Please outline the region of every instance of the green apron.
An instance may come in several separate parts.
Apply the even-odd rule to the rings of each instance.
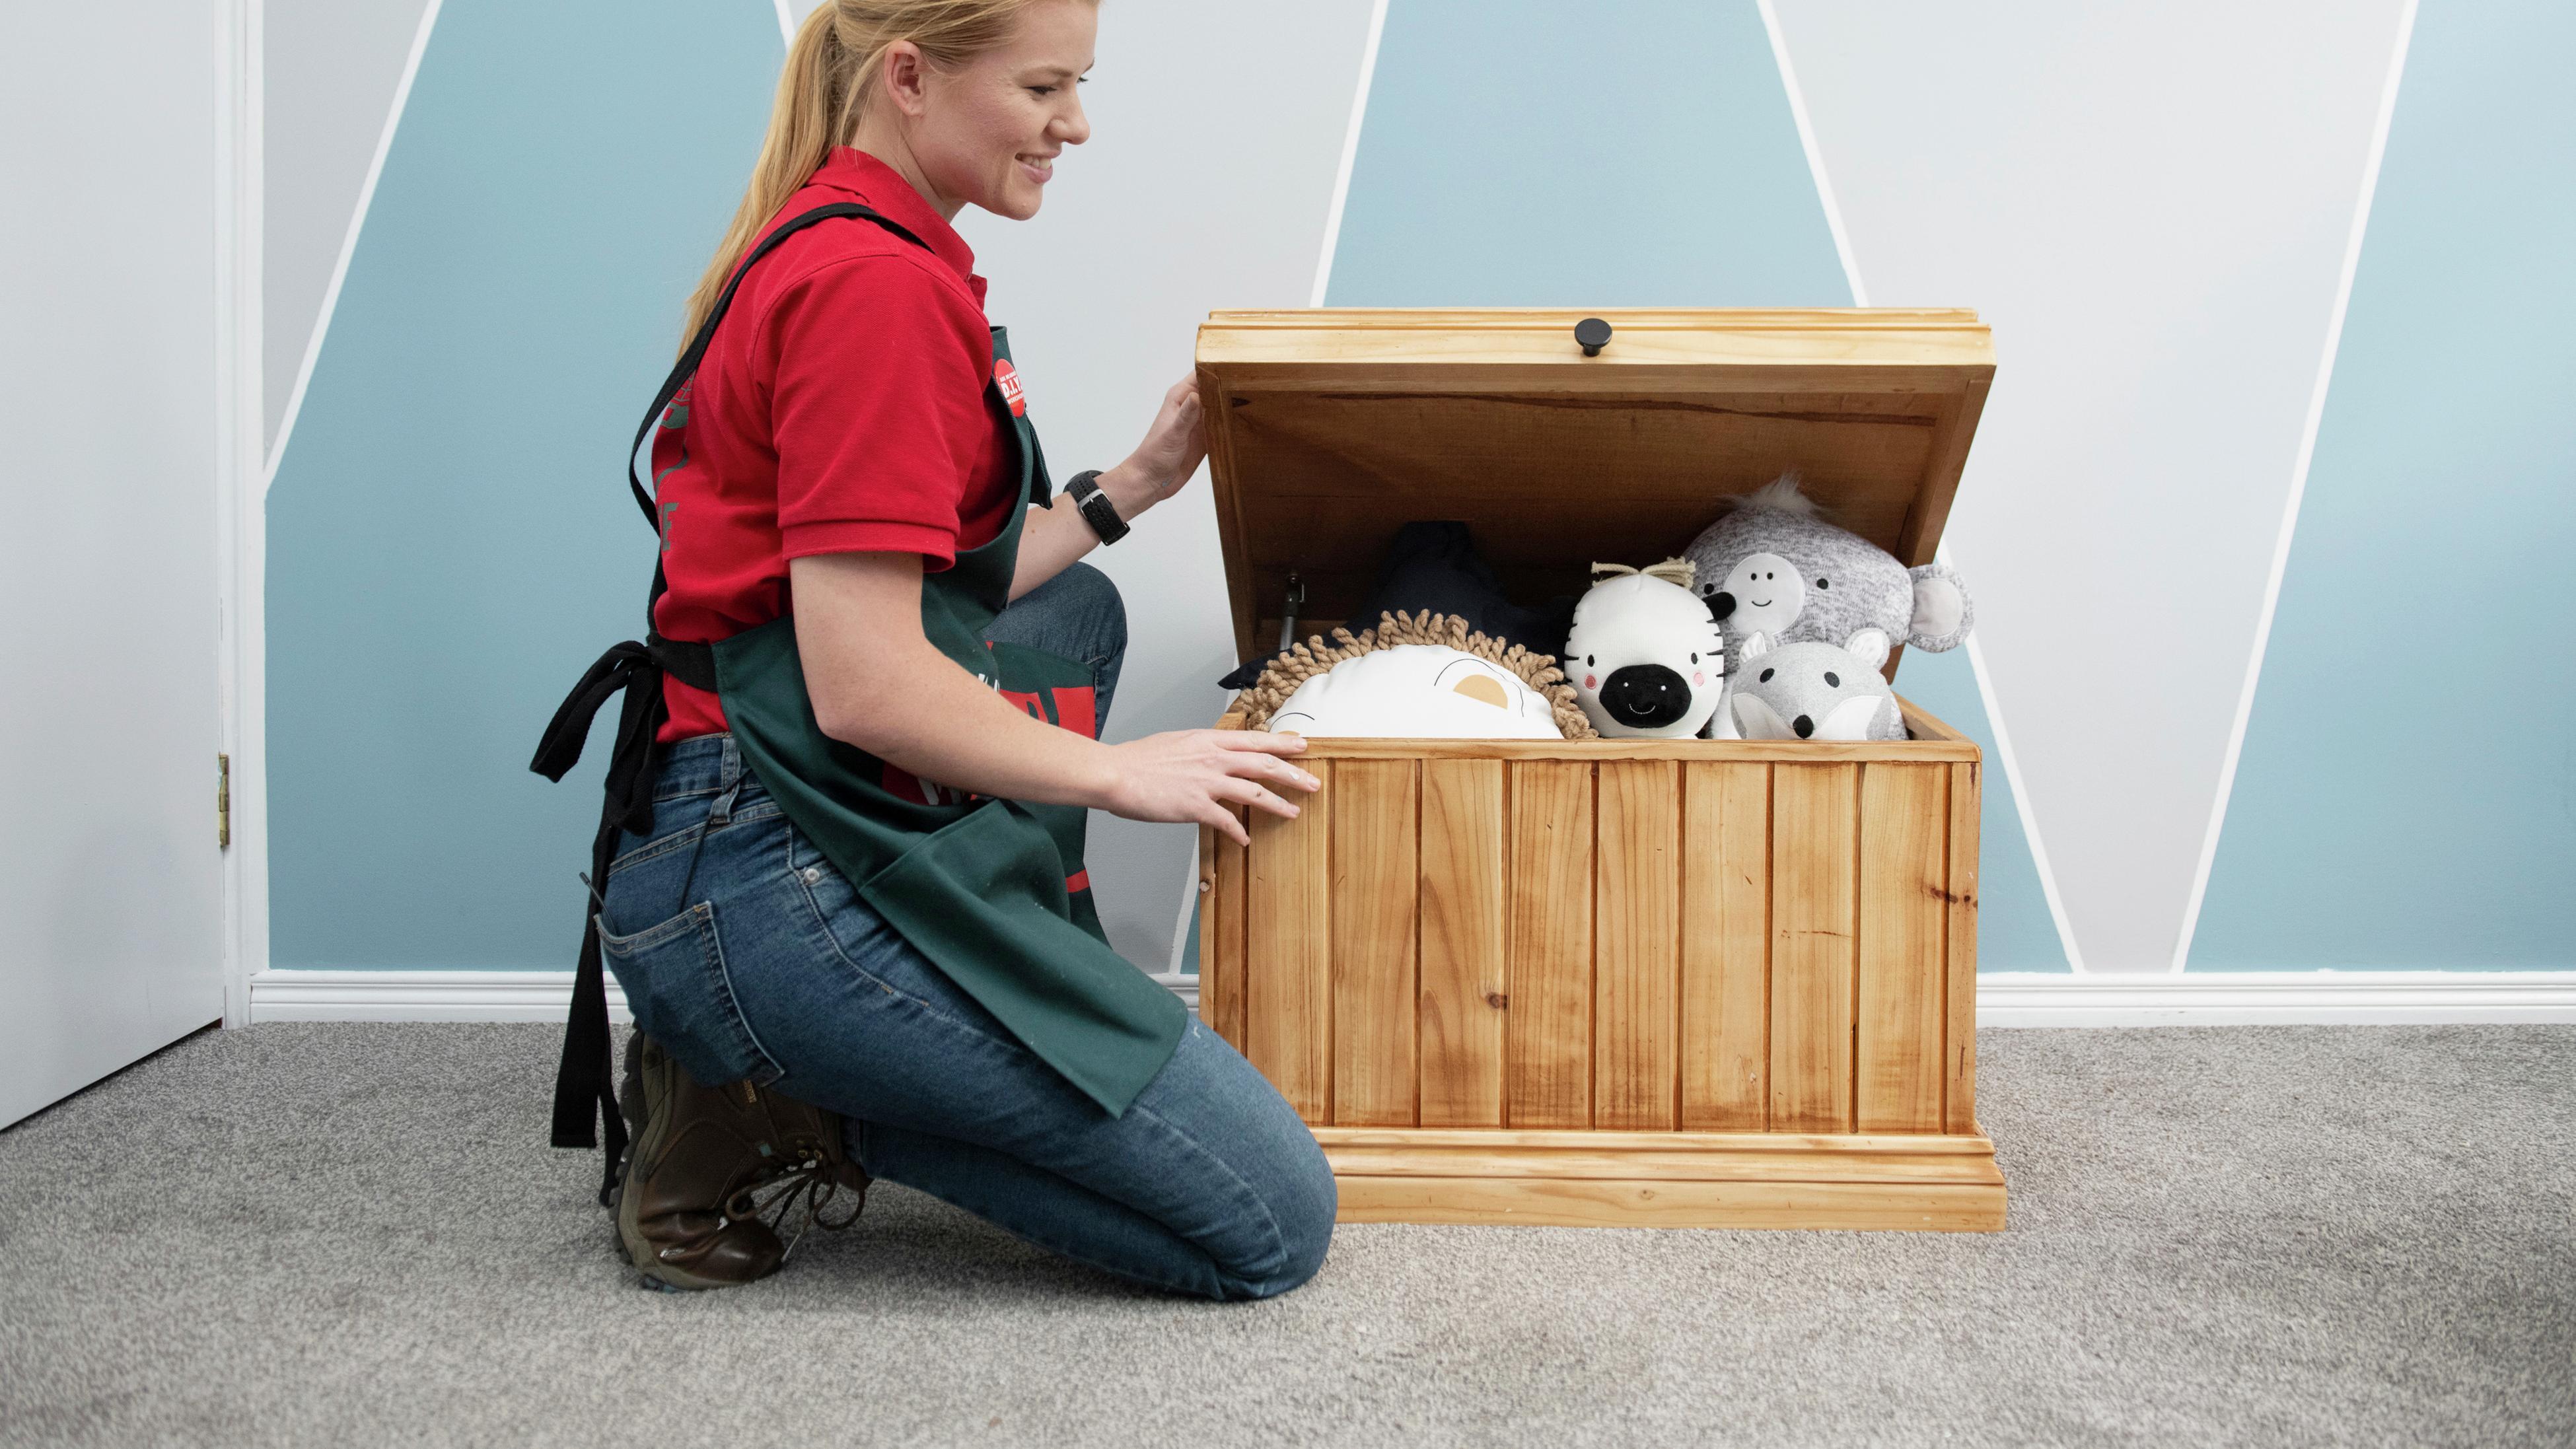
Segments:
[[[1180,1000],[1109,948],[1081,865],[1087,811],[977,796],[923,780],[823,733],[814,718],[789,615],[707,646],[651,636],[610,649],[560,708],[532,768],[558,780],[578,757],[592,716],[610,692],[628,691],[590,881],[600,889],[619,831],[650,831],[653,738],[662,720],[660,674],[716,692],[744,763],[790,819],[854,885],[863,901],[1051,1068],[1113,1115],[1119,1115],[1172,1055],[1188,1021]],[[1007,601],[1028,505],[1046,505],[1052,490],[1033,428],[993,384],[989,400],[1012,425],[1019,501],[997,539],[959,553],[951,569],[924,575],[920,623],[934,648],[1034,716],[1090,735],[1097,725],[1089,668],[1036,649],[987,643],[983,635]],[[608,1083],[605,1005],[595,910],[585,935],[555,1108],[555,1145],[589,1146],[594,1103],[607,1123],[611,1176],[623,1135]],[[663,388],[636,439],[639,445],[690,379],[746,270],[794,230],[837,217],[861,217],[916,242],[903,228],[864,207],[842,203],[785,221],[746,258]],[[630,484],[649,521],[660,513],[631,470]],[[1007,333],[994,328],[994,359],[1008,363]]]

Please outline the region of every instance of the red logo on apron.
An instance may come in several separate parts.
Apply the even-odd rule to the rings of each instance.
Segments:
[[[997,358],[994,363],[993,378],[1014,417],[1025,415],[1025,395],[1015,369],[1007,358]]]

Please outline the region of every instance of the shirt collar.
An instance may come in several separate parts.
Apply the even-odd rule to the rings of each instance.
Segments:
[[[901,174],[874,156],[850,146],[833,147],[808,184],[846,193],[908,229],[969,286],[980,303],[985,291],[985,280],[973,272],[974,254],[964,239]]]

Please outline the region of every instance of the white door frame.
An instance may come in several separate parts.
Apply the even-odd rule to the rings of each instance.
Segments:
[[[263,408],[264,148],[264,0],[214,0],[221,8],[217,127],[219,176],[217,348],[219,458],[216,465],[218,682],[222,748],[231,762],[229,800],[232,837],[223,859],[223,945],[226,1027],[250,1024],[250,977],[269,964],[264,745],[264,412]]]

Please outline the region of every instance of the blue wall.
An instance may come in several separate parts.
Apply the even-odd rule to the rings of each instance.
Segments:
[[[2576,609],[2576,139],[2576,92],[2566,81],[2576,50],[2576,10],[2553,3],[2424,7],[2419,13],[2237,779],[2190,963],[2195,968],[2367,967],[2564,968],[2576,937],[2576,679],[2563,634]]]
[[[281,967],[569,967],[578,935],[587,842],[599,811],[599,758],[552,787],[525,768],[552,707],[598,651],[640,627],[653,538],[625,495],[619,455],[672,354],[680,304],[731,213],[758,146],[782,49],[766,7],[593,0],[447,0],[423,60],[270,500],[267,610],[273,963]]]

